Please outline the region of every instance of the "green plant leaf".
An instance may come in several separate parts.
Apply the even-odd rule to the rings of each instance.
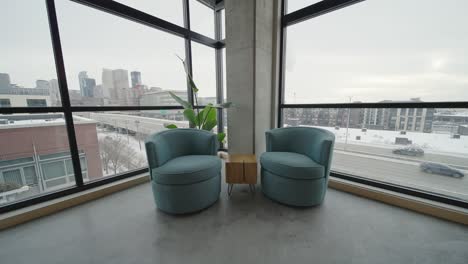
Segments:
[[[195,83],[190,75],[188,75],[190,84],[192,89],[194,93],[198,93],[199,89],[197,87]]]
[[[211,104],[208,104],[200,113],[200,126],[203,127],[208,122],[212,122],[210,123],[216,122],[217,119],[215,107],[214,109]]]
[[[202,121],[206,116],[206,115],[212,107],[212,104],[209,104],[205,106],[201,112],[200,110],[200,114],[201,116],[199,117],[203,118]]]
[[[224,143],[224,138],[225,140],[226,134],[222,132],[217,134],[217,138],[220,143]]]
[[[235,105],[231,102],[225,102],[225,103],[213,105],[213,107],[218,108],[229,108],[234,106]]]
[[[216,117],[215,119],[207,120],[203,125],[202,129],[204,130],[211,131],[217,124],[217,122]]]
[[[193,109],[185,109],[183,113],[184,115],[189,121],[191,125],[191,127],[196,126],[199,126],[198,122],[198,118],[197,120],[195,113]],[[193,126],[192,125],[193,123]]]
[[[192,77],[188,71],[187,66],[185,62],[181,57],[176,54],[176,56],[180,59],[183,64],[186,75],[188,77],[190,85],[194,93],[198,93],[199,90],[194,82]]]
[[[169,92],[169,93],[175,101],[177,101],[180,105],[184,107],[184,109],[191,109],[193,108],[191,104],[188,102],[182,99],[176,95],[172,92]]]
[[[179,128],[174,124],[171,124],[164,126],[168,129],[172,129]]]

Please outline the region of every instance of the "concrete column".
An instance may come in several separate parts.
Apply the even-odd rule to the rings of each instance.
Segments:
[[[274,127],[275,116],[276,88],[274,62],[276,58],[277,36],[279,16],[279,9],[278,0],[231,0],[225,2],[226,38],[226,72],[227,100],[233,102],[236,106],[228,111],[228,147],[230,153],[254,153],[258,155],[265,150],[265,139],[264,132]]]

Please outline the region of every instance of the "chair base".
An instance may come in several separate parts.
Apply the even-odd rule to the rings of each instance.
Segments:
[[[273,200],[286,205],[302,207],[307,207],[319,205],[323,202],[325,196],[327,185],[327,179],[325,178],[310,180],[303,180],[287,178],[272,173],[262,168],[261,173],[261,181],[262,191],[264,195]]]
[[[152,188],[155,202],[157,207],[162,211],[171,214],[186,214],[200,211],[214,204],[219,199],[221,188],[221,175],[216,176],[204,181],[191,184],[181,185],[169,185],[157,183],[152,180]]]

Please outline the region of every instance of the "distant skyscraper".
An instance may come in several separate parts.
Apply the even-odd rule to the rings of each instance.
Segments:
[[[84,86],[81,92],[83,97],[93,97],[94,95],[94,91],[96,84],[96,83],[95,79],[89,78],[85,78],[84,81]]]
[[[78,76],[79,82],[79,84],[81,96],[86,96],[83,94],[87,93],[85,91],[86,83],[85,79],[87,79],[88,78],[87,73],[86,71],[81,71],[83,72],[79,72]]]
[[[49,90],[50,88],[50,83],[48,81],[44,80],[36,80],[36,88],[41,89],[45,89]]]
[[[128,71],[123,69],[115,69],[117,70],[113,70],[113,76],[114,84],[114,88],[119,89],[126,89],[130,88],[129,86]]]
[[[104,95],[105,95],[107,91],[108,95],[109,93],[110,103],[116,105],[128,105],[129,84],[128,71],[123,69],[109,70],[111,69],[103,69],[102,78],[102,87]]]
[[[5,73],[0,73],[0,89],[6,89],[10,88],[11,83],[9,74]]]
[[[54,106],[60,106],[61,104],[60,93],[59,89],[58,80],[57,79],[53,79],[49,81],[50,85],[50,90],[49,94],[50,94],[51,105]]]
[[[141,76],[141,72],[135,71],[133,71],[129,74],[131,74],[131,82],[132,88],[136,88],[136,87],[141,85],[142,83]]]

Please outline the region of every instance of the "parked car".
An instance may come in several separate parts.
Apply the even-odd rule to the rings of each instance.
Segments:
[[[413,156],[422,156],[424,155],[424,151],[422,148],[415,146],[410,146],[408,147],[398,148],[393,150],[392,152],[395,154]]]
[[[464,173],[457,169],[456,169],[444,164],[429,162],[424,162],[420,164],[420,166],[421,170],[427,173],[433,173],[438,174],[451,176],[456,177],[460,177],[458,178],[464,177]]]

